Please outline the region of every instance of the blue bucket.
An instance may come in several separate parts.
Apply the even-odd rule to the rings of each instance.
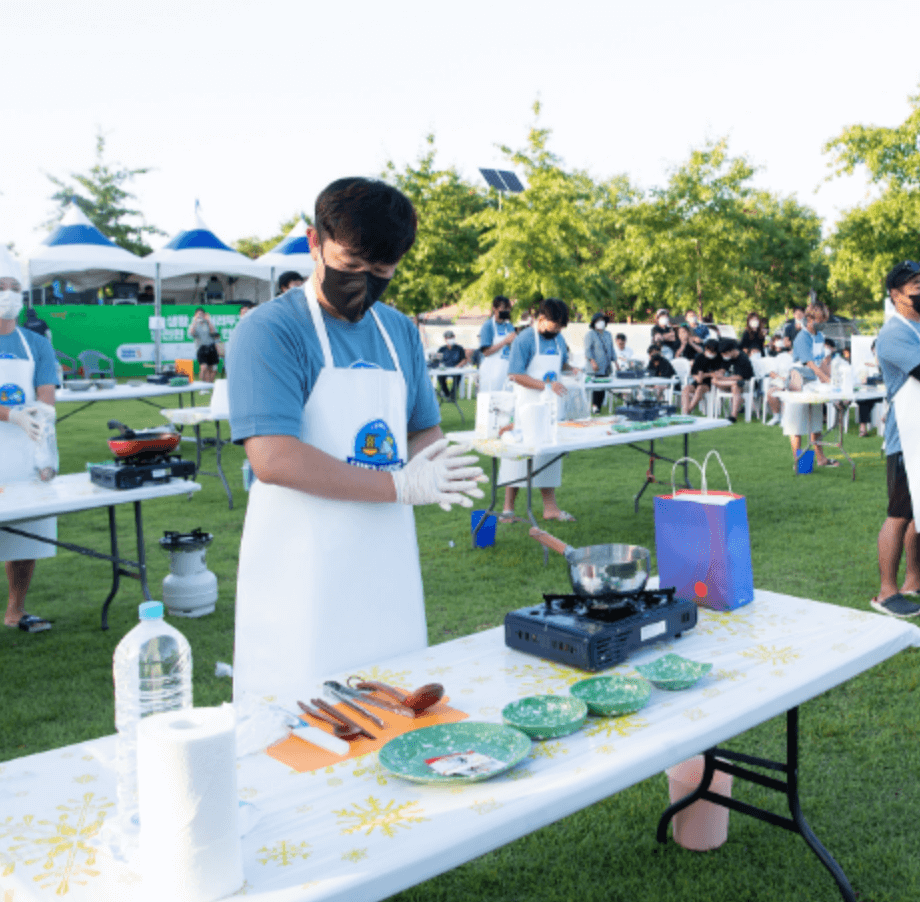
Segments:
[[[796,462],[797,473],[801,475],[806,475],[813,472],[814,460],[814,452],[811,448],[804,452],[800,452]]]
[[[476,547],[484,548],[493,546],[495,542],[497,519],[494,514],[488,514],[480,529],[475,535],[475,543]],[[475,531],[477,526],[488,512],[484,510],[475,510],[471,512],[471,533]]]

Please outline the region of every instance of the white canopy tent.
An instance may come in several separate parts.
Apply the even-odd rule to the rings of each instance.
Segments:
[[[188,302],[194,303],[202,286],[202,278],[226,276],[228,289],[223,296],[228,300],[232,300],[234,293],[257,303],[270,299],[269,267],[250,259],[226,245],[202,221],[196,210],[195,227],[178,233],[162,248],[142,258],[153,268],[152,276],[155,286],[155,315],[157,322],[161,322],[162,292],[164,288],[176,293],[188,295]],[[155,329],[155,364],[158,373],[161,365],[160,326]]]
[[[20,264],[12,254],[5,244],[0,243],[0,278],[9,278],[14,279],[22,286],[22,272]]]
[[[296,271],[306,280],[312,272],[314,267],[314,262],[310,253],[308,240],[306,235],[307,223],[302,219],[287,235],[281,242],[265,254],[258,258],[256,262],[268,266],[270,270],[270,297],[274,296],[277,276],[287,271]]]
[[[28,256],[26,270],[28,288],[45,285],[55,279],[66,280],[80,290],[98,288],[128,274],[152,277],[154,273],[153,266],[142,258],[116,245],[92,224],[76,204],[70,204],[59,226]]]

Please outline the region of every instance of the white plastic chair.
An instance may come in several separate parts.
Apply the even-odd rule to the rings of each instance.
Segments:
[[[674,395],[676,394],[679,398],[682,390],[689,382],[691,366],[691,360],[682,357],[672,360],[671,362],[676,374],[677,384],[672,386],[671,390],[669,403],[674,403]]]

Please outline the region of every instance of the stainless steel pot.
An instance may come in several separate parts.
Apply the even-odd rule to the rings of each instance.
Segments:
[[[564,556],[569,566],[570,580],[574,593],[588,597],[594,597],[608,594],[640,591],[645,587],[650,571],[650,551],[644,547],[619,543],[574,548],[543,530],[535,527],[530,529],[530,535],[544,546]]]

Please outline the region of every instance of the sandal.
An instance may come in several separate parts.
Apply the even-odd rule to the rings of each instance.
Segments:
[[[502,511],[498,518],[499,523],[509,524],[515,522],[517,519],[513,510],[511,511]]]
[[[560,510],[559,515],[548,517],[544,515],[542,519],[547,520],[565,522],[576,522],[576,518],[564,510]]]
[[[876,597],[871,599],[870,606],[880,613],[901,619],[917,617],[920,613],[920,603],[906,597],[900,592],[881,601]]]
[[[22,631],[29,633],[35,633],[52,629],[51,622],[41,617],[32,614],[24,613],[17,624],[8,628],[17,628]]]
[[[840,466],[839,460],[833,459],[828,459],[823,462],[815,462],[815,467],[820,467],[835,468]]]

